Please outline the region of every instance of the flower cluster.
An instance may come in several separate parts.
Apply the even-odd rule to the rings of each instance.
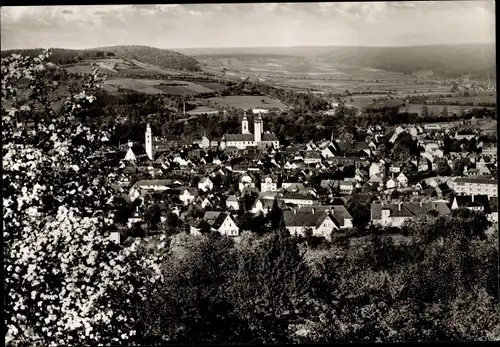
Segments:
[[[50,54],[46,52],[38,57],[32,58],[13,55],[2,60],[2,138],[4,242],[4,264],[6,299],[5,304],[5,321],[8,339],[42,340],[44,344],[132,343],[136,336],[134,315],[130,306],[144,295],[144,278],[159,281],[161,277],[157,264],[159,260],[158,252],[150,252],[137,241],[130,246],[122,248],[111,241],[103,226],[109,221],[106,203],[111,198],[106,176],[90,157],[101,145],[100,140],[108,134],[85,125],[79,117],[95,99],[92,93],[99,81],[96,69],[86,80],[82,91],[70,97],[58,113],[43,95],[52,81],[43,78],[44,61]],[[29,80],[29,86],[42,105],[17,105],[19,90],[16,83],[23,78]],[[26,124],[26,119],[34,121],[30,128]]]

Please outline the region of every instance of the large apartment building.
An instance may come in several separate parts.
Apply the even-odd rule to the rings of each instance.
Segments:
[[[492,178],[474,177],[459,177],[449,184],[451,189],[452,189],[459,195],[477,195],[498,196],[498,185],[497,180]]]

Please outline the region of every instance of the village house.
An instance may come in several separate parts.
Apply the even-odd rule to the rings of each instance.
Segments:
[[[303,206],[312,205],[316,203],[317,199],[313,196],[309,194],[302,194],[293,192],[285,191],[280,198],[282,200],[287,204],[292,204],[298,206]]]
[[[408,179],[404,173],[402,172],[396,177],[397,183],[399,188],[404,188],[408,187]]]
[[[463,208],[470,209],[468,210],[478,211],[482,212],[486,214],[490,214],[491,210],[488,195],[465,195],[463,196],[458,196],[454,197],[451,207],[452,210]]]
[[[429,164],[429,160],[428,158],[422,157],[418,162],[418,166],[417,168],[418,172],[424,172],[429,171],[430,167]]]
[[[198,185],[198,189],[199,189],[205,192],[213,190],[214,187],[213,182],[209,177],[204,177],[199,181]]]
[[[355,187],[355,183],[353,181],[344,179],[340,182],[339,183],[340,193],[346,195],[351,195],[354,191]]]
[[[222,212],[218,211],[206,211],[202,219],[209,224],[212,231],[218,231],[221,235],[232,236],[239,236],[239,228],[234,220],[229,213]]]
[[[372,162],[369,168],[369,174],[370,178],[374,176],[379,175],[383,177],[385,173],[385,165],[381,163]]]
[[[239,204],[238,200],[235,195],[229,195],[227,199],[226,200],[226,208],[229,210],[239,211]]]
[[[130,188],[129,195],[130,199],[133,201],[140,196],[141,196],[141,192],[150,191],[164,191],[170,189],[174,184],[173,180],[167,179],[165,180],[142,180],[137,182]]]
[[[273,175],[263,175],[261,179],[261,187],[260,192],[276,191],[278,190],[277,185],[277,179],[278,178]]]
[[[274,199],[269,199],[262,197],[257,199],[256,199],[252,207],[251,212],[251,213],[256,214],[262,213],[263,215],[267,215],[268,212],[272,210],[274,203]],[[287,208],[287,207],[284,201],[279,199],[277,200],[278,206],[279,208],[283,209]]]
[[[322,158],[320,152],[314,151],[305,151],[304,154],[303,160],[305,164],[309,165],[310,164],[317,164],[322,162]]]
[[[184,203],[182,204],[187,205],[194,202],[194,201],[198,195],[197,193],[198,193],[196,189],[191,187],[181,187],[180,190],[179,199]]]
[[[418,202],[404,203],[402,202],[390,204],[377,202],[371,204],[371,222],[374,224],[379,224],[385,226],[401,227],[406,220],[416,218],[416,217],[428,214],[432,212],[439,216],[452,214],[446,203],[439,201],[435,201],[433,202]]]
[[[486,156],[488,156],[496,160],[497,156],[497,144],[495,143],[485,143],[483,145],[481,153]]]
[[[291,211],[283,211],[283,218],[286,229],[290,232],[291,235],[298,235],[305,236],[308,229],[312,231],[312,236],[323,237],[330,239],[333,231],[338,229],[330,216],[329,212],[321,212],[315,213],[315,211],[309,212],[298,212],[295,209]]]
[[[257,181],[254,175],[250,173],[244,172],[240,177],[238,186],[241,193],[245,188],[255,188],[256,182]]]

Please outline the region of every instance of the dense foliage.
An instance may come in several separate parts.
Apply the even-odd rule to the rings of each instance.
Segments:
[[[122,343],[134,340],[136,335],[134,314],[130,312],[130,302],[141,302],[141,282],[146,278],[156,279],[154,254],[148,253],[143,255],[136,252],[139,241],[126,248],[119,248],[110,239],[106,228],[112,217],[107,208],[110,192],[107,182],[107,175],[91,157],[95,150],[101,148],[106,140],[106,133],[93,127],[86,121],[87,109],[95,100],[94,94],[99,82],[96,66],[93,73],[80,82],[79,93],[70,93],[61,106],[54,105],[46,93],[55,93],[59,83],[52,78],[57,71],[48,71],[43,62],[50,54],[45,52],[36,57],[14,55],[2,59],[2,162],[4,266],[5,281],[4,302],[4,320],[8,340],[25,341],[30,345],[38,341],[42,344]],[[31,92],[27,97],[20,92],[19,84],[27,83]]]
[[[80,61],[88,59],[101,59],[107,57],[114,57],[113,53],[102,50],[93,49],[85,50],[77,50],[54,48],[56,49],[51,49],[51,54],[46,61],[59,65],[66,65],[79,63]],[[33,58],[38,56],[43,53],[44,49],[18,49],[14,50],[5,50],[1,51],[1,57],[3,58],[11,56],[13,54],[18,54],[24,56],[29,56]]]

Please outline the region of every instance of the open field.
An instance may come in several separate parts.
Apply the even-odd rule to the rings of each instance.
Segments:
[[[216,86],[221,86],[218,84],[212,82],[214,89],[208,88],[201,84],[186,81],[164,80],[138,79],[112,78],[105,81],[105,88],[110,91],[116,91],[119,87],[149,94],[160,94],[181,95],[210,92],[214,91]]]
[[[460,114],[462,110],[466,112],[475,108],[482,108],[484,107],[465,106],[447,105],[448,115],[456,114]],[[411,104],[406,107],[402,107],[399,112],[405,112],[407,109],[409,113],[416,113],[421,114],[422,110],[423,104]],[[443,110],[444,105],[425,105],[430,115],[431,112],[435,114],[441,114]],[[495,109],[492,107],[485,107],[487,109]]]
[[[461,96],[449,97],[441,98],[438,100],[442,100],[445,102],[460,102],[464,103],[473,102],[474,104],[475,105],[479,103],[496,103],[496,96],[490,95],[486,95],[488,96]],[[435,101],[433,100],[429,100],[430,102]]]
[[[214,103],[226,106],[232,106],[238,108],[242,108],[246,109],[263,107],[261,108],[272,108],[287,109],[287,106],[283,104],[279,101],[275,99],[270,98],[266,96],[228,96],[224,97],[217,97],[209,98],[208,100]],[[261,99],[265,99],[265,103],[262,103]]]
[[[394,72],[349,65],[315,61],[295,56],[262,56],[249,54],[242,56],[196,56],[197,59],[203,63],[203,69],[208,72],[214,73],[222,76],[224,68],[226,71],[225,76],[229,78],[249,78],[286,88],[291,87],[305,91],[311,88],[318,91],[341,93],[347,90],[354,92],[372,91],[386,94],[390,90],[397,90],[398,94],[410,95],[416,92],[420,94],[429,93],[442,93],[449,92],[450,86],[443,86],[421,79],[416,83],[417,77]]]

